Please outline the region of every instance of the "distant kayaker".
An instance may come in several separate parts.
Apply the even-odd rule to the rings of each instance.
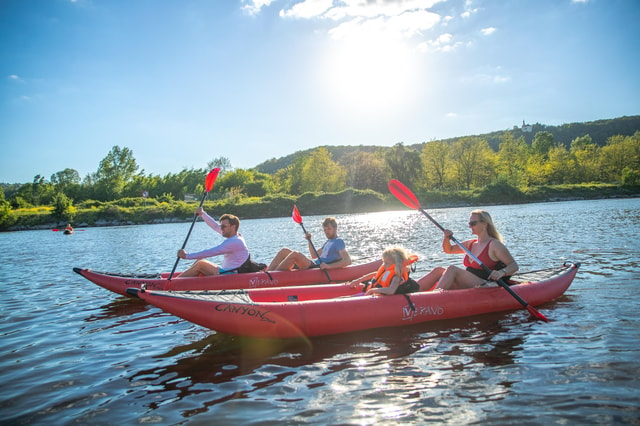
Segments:
[[[489,213],[483,210],[475,210],[471,212],[468,225],[472,233],[478,237],[461,243],[486,266],[491,270],[490,275],[477,263],[466,254],[463,263],[466,269],[453,265],[446,268],[438,267],[433,269],[430,273],[418,280],[422,290],[438,289],[461,289],[477,287],[482,285],[489,281],[496,281],[510,276],[516,273],[520,268],[504,244],[501,234],[497,230]],[[444,230],[444,236],[442,245],[444,253],[453,254],[461,254],[466,252],[457,245],[451,242],[450,237],[454,234],[449,230]]]
[[[318,251],[318,257],[317,259],[311,241],[311,234],[307,232],[305,236],[308,242],[309,250],[311,258],[300,252],[292,250],[288,248],[283,248],[279,251],[271,262],[267,269],[269,271],[282,270],[320,268],[321,269],[332,269],[344,267],[350,265],[352,262],[343,240],[337,236],[337,231],[338,227],[336,219],[332,217],[328,217],[323,221],[322,226],[327,240]]]
[[[187,253],[182,249],[178,251],[177,256],[182,259],[199,259],[189,268],[180,274],[178,278],[192,277],[202,275],[214,275],[235,272],[249,259],[249,251],[245,241],[241,234],[238,233],[240,222],[236,216],[229,214],[223,214],[220,218],[219,223],[205,212],[200,206],[195,213],[200,216],[210,228],[222,235],[225,239],[222,243],[214,247],[195,253]],[[220,266],[203,259],[219,255],[223,255],[223,260]]]

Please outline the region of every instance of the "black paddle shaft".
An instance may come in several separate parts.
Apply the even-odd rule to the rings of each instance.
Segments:
[[[194,213],[194,218],[192,222],[186,237],[182,245],[181,249],[184,250],[186,246],[193,229],[198,217],[198,215]],[[168,278],[168,281],[171,281],[174,274],[177,268],[178,264],[180,260],[180,257],[177,257],[172,270]],[[199,207],[200,208],[202,207],[208,192],[205,192],[200,202]]]

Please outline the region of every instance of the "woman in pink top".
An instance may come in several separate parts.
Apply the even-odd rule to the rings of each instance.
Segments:
[[[467,255],[464,259],[463,263],[466,269],[455,266],[450,266],[446,268],[438,267],[419,280],[421,290],[442,289],[460,289],[476,287],[482,285],[488,280],[493,281],[510,276],[517,272],[519,267],[502,241],[502,236],[496,229],[489,213],[483,210],[473,210],[470,216],[469,223],[470,231],[478,237],[461,243],[492,271],[488,275],[483,268]],[[449,230],[445,230],[442,246],[445,253],[452,254],[461,254],[466,252],[456,244],[452,244],[450,237],[454,234]]]

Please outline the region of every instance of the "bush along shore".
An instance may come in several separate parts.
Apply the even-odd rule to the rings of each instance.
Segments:
[[[55,229],[70,223],[75,227],[114,226],[184,222],[191,221],[198,203],[179,201],[161,202],[151,199],[133,199],[129,198],[110,202],[89,201],[73,207],[63,218],[55,214],[53,207],[12,210],[4,221],[0,230],[9,231],[40,229]],[[205,209],[213,215],[218,216],[224,213],[234,214],[243,219],[282,217],[291,215],[294,203],[306,215],[331,215],[399,210],[407,209],[391,195],[368,190],[364,191],[349,189],[338,193],[324,193],[320,194],[306,193],[300,196],[284,195],[270,195],[263,197],[235,197],[205,201]],[[530,203],[598,199],[640,197],[640,186],[626,186],[610,184],[589,184],[530,187],[522,190],[506,184],[497,183],[481,189],[453,192],[415,191],[425,209]]]

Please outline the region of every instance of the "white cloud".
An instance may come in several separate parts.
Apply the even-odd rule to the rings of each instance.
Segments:
[[[481,30],[481,33],[484,35],[489,35],[493,34],[496,30],[497,29],[493,27],[489,27]]]
[[[259,13],[263,7],[269,6],[274,0],[242,0],[242,3],[247,3],[246,5],[242,6],[242,10],[246,12],[251,15],[254,15]]]
[[[18,82],[24,82],[24,80],[17,75],[13,74],[14,75],[9,75],[8,78],[10,80]]]
[[[472,14],[476,13],[479,9],[477,8],[473,8],[472,5],[473,1],[471,0],[466,0],[464,6],[465,11],[461,14],[461,17],[465,18],[469,18]]]
[[[511,81],[511,77],[505,73],[502,67],[496,67],[494,68],[485,69],[479,71],[473,75],[462,79],[463,82],[468,83],[475,85],[488,85],[503,84],[507,83]]]
[[[454,41],[454,36],[449,33],[444,33],[439,36],[434,40],[429,40],[419,44],[418,49],[424,52],[431,51],[449,52],[454,50],[458,48],[464,44],[459,41]]]
[[[335,26],[329,30],[330,37],[339,40],[370,38],[376,36],[381,36],[395,38],[409,38],[420,35],[425,31],[434,27],[442,19],[439,15],[428,10],[432,6],[441,0],[398,0],[394,1],[376,0],[367,1],[357,0],[345,0],[338,2],[331,0],[304,0],[286,9],[280,10],[280,16],[286,18],[309,19],[326,19],[337,22]]]
[[[282,17],[295,18],[310,19],[316,17],[322,17],[333,5],[333,0],[308,0],[295,4],[288,10],[281,10],[279,14]]]

